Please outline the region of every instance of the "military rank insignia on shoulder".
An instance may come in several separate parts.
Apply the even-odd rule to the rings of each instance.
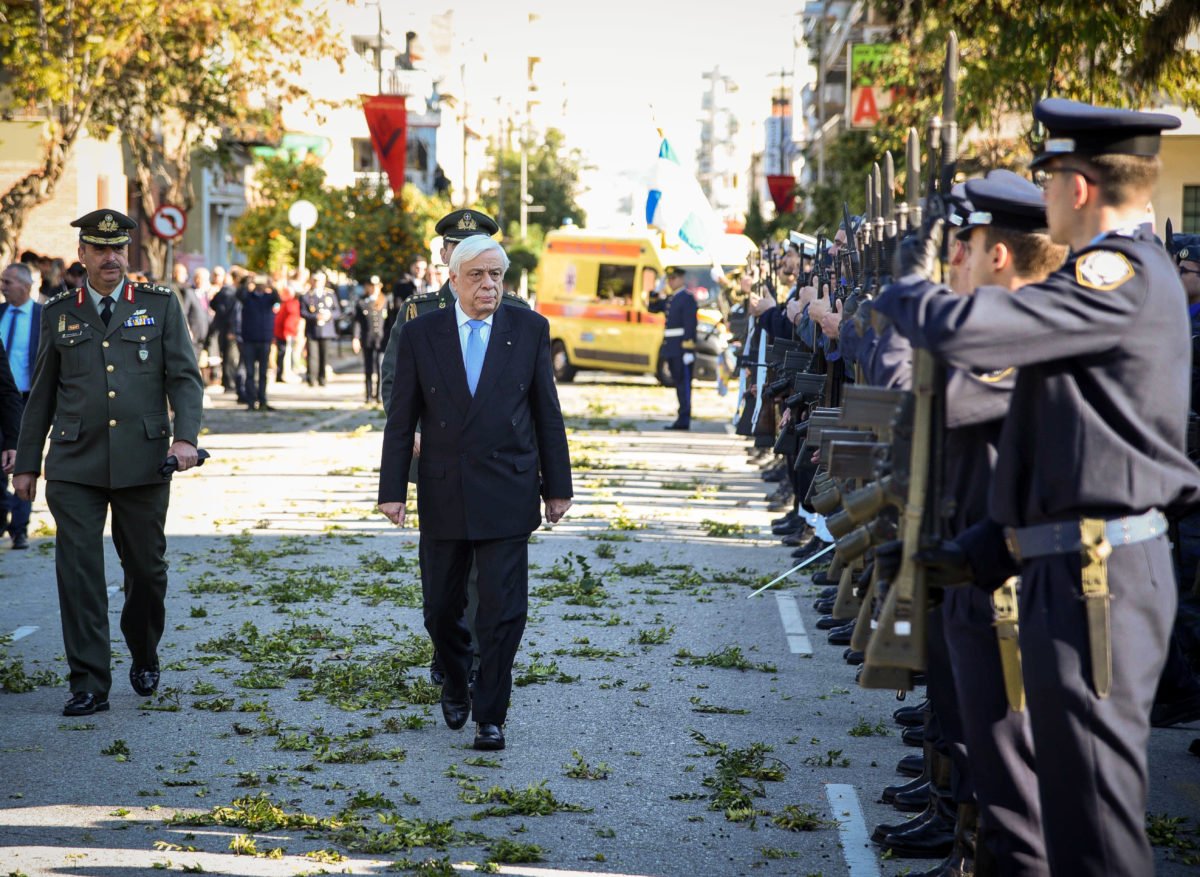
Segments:
[[[1098,290],[1110,290],[1118,287],[1134,276],[1134,270],[1128,259],[1122,253],[1111,250],[1098,249],[1088,252],[1076,261],[1076,280],[1083,286]]]
[[[45,306],[53,305],[68,298],[72,297],[76,294],[76,290],[66,290],[57,294],[45,302]]]

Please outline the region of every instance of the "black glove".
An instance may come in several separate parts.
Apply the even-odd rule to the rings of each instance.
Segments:
[[[937,588],[944,588],[971,583],[975,578],[963,549],[955,541],[945,541],[938,547],[917,552],[914,556],[914,560],[926,569],[928,585]]]
[[[875,564],[878,581],[891,582],[895,577],[900,568],[903,554],[903,542],[899,540],[892,540],[875,547]]]
[[[895,276],[899,278],[911,274],[915,274],[927,280],[935,280],[935,270],[944,233],[945,221],[939,217],[923,225],[920,231],[906,236],[898,247],[893,268]]]

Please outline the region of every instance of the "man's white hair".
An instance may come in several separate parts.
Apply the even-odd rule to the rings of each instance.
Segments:
[[[499,253],[503,262],[503,269],[506,273],[510,263],[504,249],[499,242],[487,235],[472,235],[456,245],[450,257],[448,268],[457,276],[461,274],[462,265],[489,251],[495,251]]]

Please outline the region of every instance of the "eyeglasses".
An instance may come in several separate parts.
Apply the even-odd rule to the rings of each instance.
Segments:
[[[1065,173],[1072,173],[1080,176],[1092,185],[1096,185],[1098,181],[1083,171],[1077,168],[1068,166],[1061,166],[1045,169],[1041,168],[1035,169],[1032,175],[1032,181],[1040,188],[1045,189],[1049,182],[1056,174]]]

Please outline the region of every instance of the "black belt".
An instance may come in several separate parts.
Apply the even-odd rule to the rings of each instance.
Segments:
[[[1084,548],[1081,536],[1080,521],[1072,520],[1019,528],[1005,528],[1005,537],[1010,552],[1018,561],[1035,557],[1081,552]],[[1167,521],[1163,513],[1155,508],[1140,515],[1128,516],[1105,520],[1105,537],[1113,548],[1145,541],[1166,533],[1168,528]]]

